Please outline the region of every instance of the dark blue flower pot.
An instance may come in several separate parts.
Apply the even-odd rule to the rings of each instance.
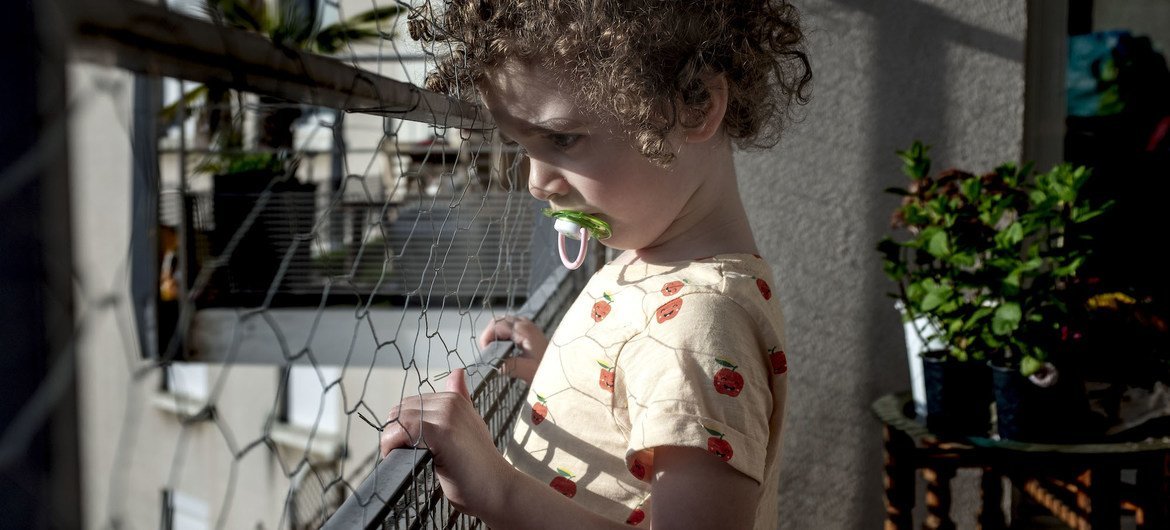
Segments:
[[[962,362],[948,358],[923,357],[923,363],[927,402],[927,427],[935,434],[946,437],[987,436],[990,429],[990,412],[992,397],[990,371],[984,362]]]
[[[1024,442],[1051,443],[1076,443],[1088,441],[1099,435],[1099,422],[1090,417],[1083,382],[1070,371],[1062,372],[1056,384],[1049,387],[1040,387],[1019,373],[1016,366],[991,366],[996,408],[996,428],[999,438]]]

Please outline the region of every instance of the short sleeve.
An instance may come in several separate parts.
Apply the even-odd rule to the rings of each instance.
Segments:
[[[696,292],[662,300],[660,305],[652,310],[645,331],[629,341],[621,351],[616,364],[618,387],[627,400],[630,422],[630,435],[626,453],[627,467],[635,477],[646,480],[652,476],[654,447],[675,446],[701,448],[758,482],[762,482],[770,434],[769,422],[773,406],[772,370],[754,318],[734,300],[720,293]]]

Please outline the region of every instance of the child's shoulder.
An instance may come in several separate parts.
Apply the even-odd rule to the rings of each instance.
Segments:
[[[648,293],[656,292],[667,297],[700,294],[720,294],[738,298],[759,298],[766,301],[772,298],[771,286],[774,282],[770,265],[758,255],[746,254],[723,254],[690,260],[658,264],[650,264],[641,262],[621,264],[617,263],[607,264],[598,274],[600,281],[613,283],[616,287],[631,288]]]
[[[604,294],[607,300],[619,302],[637,313],[625,315],[632,321],[644,320],[659,324],[676,319],[698,325],[712,321],[725,321],[739,317],[755,322],[757,326],[775,326],[780,320],[779,306],[772,292],[773,279],[770,265],[760,257],[750,254],[725,254],[691,260],[661,264],[633,263],[611,263],[597,273],[592,290]]]

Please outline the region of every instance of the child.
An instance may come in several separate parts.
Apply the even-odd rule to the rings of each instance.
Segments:
[[[444,493],[456,507],[496,528],[601,528],[643,523],[658,528],[776,528],[779,439],[786,389],[783,324],[768,265],[759,256],[737,189],[732,147],[771,146],[792,103],[805,101],[803,91],[811,76],[795,10],[784,1],[680,0],[609,1],[583,0],[455,0],[437,15],[419,9],[411,19],[411,34],[453,52],[428,79],[428,87],[482,101],[504,135],[522,146],[530,161],[530,192],[554,210],[574,210],[594,215],[613,227],[607,246],[625,251],[594,275],[549,341],[529,320],[497,319],[482,334],[479,341],[513,340],[522,353],[503,368],[532,385],[504,458],[497,452],[484,425],[467,398],[461,370],[450,377],[449,392],[409,398],[393,410],[382,437],[381,451],[418,444],[431,448]]]

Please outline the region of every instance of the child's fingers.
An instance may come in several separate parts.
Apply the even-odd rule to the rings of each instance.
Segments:
[[[380,455],[384,458],[393,449],[404,447],[413,447],[415,439],[408,430],[407,425],[411,419],[406,417],[396,408],[391,411],[389,423],[383,427],[379,442]]]
[[[393,449],[405,447],[425,447],[425,443],[420,438],[423,412],[425,408],[425,401],[416,396],[408,398],[396,407],[392,408],[387,418],[387,423],[383,428],[379,442],[380,453],[383,458]]]
[[[494,319],[486,326],[479,336],[478,341],[481,348],[485,348],[492,343],[501,340],[510,340],[512,337],[512,330],[514,323],[514,317],[507,316],[505,317],[498,317]]]
[[[453,370],[451,374],[447,377],[446,386],[446,390],[457,394],[471,401],[471,399],[466,381],[465,373],[465,369],[461,368]]]
[[[458,401],[470,401],[463,369],[455,369],[448,378],[447,387],[448,392],[458,394],[459,398],[453,399],[450,393],[442,394],[430,394],[408,397],[399,405],[391,409],[379,440],[380,454],[384,457],[393,449],[405,447],[430,448],[423,436],[424,428],[427,434],[440,436],[449,431],[453,421],[454,404]]]

